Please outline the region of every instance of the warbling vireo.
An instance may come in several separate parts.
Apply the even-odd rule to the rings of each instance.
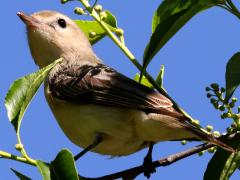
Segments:
[[[162,141],[188,139],[194,138],[210,142],[228,150],[233,151],[232,149],[212,136],[205,133],[187,122],[187,118],[182,114],[175,110],[171,101],[161,94],[130,79],[111,68],[103,64],[101,60],[95,55],[87,38],[75,22],[66,16],[60,13],[52,11],[40,11],[29,16],[21,12],[17,14],[27,26],[27,30],[28,40],[31,52],[36,64],[41,68],[51,63],[62,56],[63,61],[52,69],[45,82],[45,95],[49,105],[60,126],[66,135],[72,142],[81,147],[102,154],[114,156],[128,155],[136,152],[148,146],[151,142],[156,143]]]

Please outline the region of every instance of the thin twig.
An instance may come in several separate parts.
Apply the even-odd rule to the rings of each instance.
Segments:
[[[181,152],[174,154],[168,156],[159,160],[152,162],[152,165],[157,168],[158,167],[163,166],[167,166],[180,160],[207,149],[212,147],[216,145],[214,145],[209,143],[205,143],[192,148],[191,148]],[[112,174],[100,177],[94,178],[85,178],[91,180],[93,179],[104,180],[109,180],[121,178],[125,180],[137,178],[136,177],[139,175],[144,172],[144,166],[139,166],[126,170]]]
[[[0,158],[9,159],[17,161],[28,164],[34,166],[36,166],[36,163],[31,161],[28,161],[25,157],[21,157],[8,153],[9,152],[0,151]]]

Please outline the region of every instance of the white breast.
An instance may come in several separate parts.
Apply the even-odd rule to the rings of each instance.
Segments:
[[[71,103],[54,98],[46,91],[45,92],[46,98],[52,111],[60,126],[68,138],[75,144],[79,146],[84,148],[91,144],[98,133],[104,134],[104,139],[102,143],[96,147],[93,151],[102,154],[110,155],[114,156],[125,155],[131,154],[143,148],[147,145],[143,140],[139,138],[136,132],[134,125],[134,113],[137,113],[133,110],[130,110],[111,107],[108,107],[91,104],[85,105],[80,105]]]

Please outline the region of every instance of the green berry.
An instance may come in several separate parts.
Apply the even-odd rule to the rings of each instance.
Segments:
[[[117,28],[115,32],[117,36],[122,36],[124,33],[123,29],[118,28],[118,30]]]
[[[211,93],[207,93],[207,98],[213,97],[212,96],[212,94]]]
[[[201,156],[205,153],[205,149],[204,151],[201,151],[197,154],[200,156]]]
[[[105,11],[101,11],[103,12],[99,12],[101,13],[99,14],[101,19],[103,20],[107,18],[107,13]]]
[[[89,37],[92,38],[93,38],[97,35],[96,32],[92,31],[89,32]]]
[[[210,91],[212,89],[210,87],[206,87],[205,89],[206,91]]]
[[[187,143],[187,141],[186,140],[182,140],[181,143],[182,145],[186,145]]]
[[[207,125],[206,128],[207,131],[210,132],[213,130],[213,126]]]
[[[238,114],[240,111],[240,105],[238,108]]]
[[[199,126],[200,123],[199,120],[193,120],[192,123],[193,125],[198,126]]]
[[[210,85],[213,89],[214,91],[218,91],[219,89],[219,85],[216,83],[214,83]]]
[[[61,0],[61,3],[64,4],[68,2],[68,0]]]
[[[229,118],[232,116],[231,113],[228,112],[226,115],[228,119]]]
[[[216,151],[216,147],[212,147],[208,149],[209,154],[210,153],[214,153]]]
[[[220,106],[219,109],[220,111],[224,111],[225,109],[224,105]]]
[[[221,116],[222,120],[223,119],[227,118],[227,113],[223,113]]]
[[[226,91],[225,88],[222,87],[221,90],[222,93]]]
[[[233,97],[232,100],[232,102],[237,102],[237,98],[235,97]]]
[[[94,8],[99,14],[102,10],[103,9],[101,5],[96,5]]]
[[[85,13],[83,9],[79,7],[77,7],[74,9],[74,13],[79,15],[83,15]]]
[[[214,131],[213,134],[215,137],[220,137],[220,132],[218,131]]]
[[[21,144],[16,144],[15,147],[16,150],[21,151],[23,149],[23,145]]]

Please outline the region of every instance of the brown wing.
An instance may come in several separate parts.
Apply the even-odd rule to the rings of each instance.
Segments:
[[[55,97],[74,103],[94,103],[108,106],[129,108],[136,109],[143,111],[147,113],[159,113],[179,118],[183,118],[184,116],[173,109],[171,101],[167,98],[159,93],[130,79],[105,65],[101,64],[91,65],[63,65],[51,76],[49,76],[49,84],[50,90]]]

